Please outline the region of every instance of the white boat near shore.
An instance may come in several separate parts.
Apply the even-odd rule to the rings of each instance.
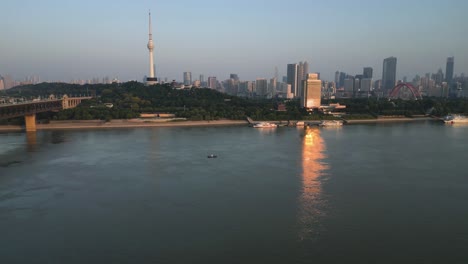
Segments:
[[[255,128],[276,128],[277,126],[276,124],[265,122],[259,122],[261,123],[257,123],[252,126]]]
[[[325,126],[330,127],[343,126],[343,121],[339,120],[324,120],[319,123],[319,126]]]
[[[462,123],[468,123],[468,117],[461,115],[448,115],[443,118],[443,120],[444,122],[449,124]]]

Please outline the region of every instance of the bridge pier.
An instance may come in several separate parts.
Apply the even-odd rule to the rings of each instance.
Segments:
[[[26,132],[35,132],[36,130],[36,114],[28,114],[26,115],[25,116],[25,120]]]

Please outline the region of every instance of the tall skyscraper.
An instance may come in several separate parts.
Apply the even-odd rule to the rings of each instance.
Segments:
[[[291,85],[291,92],[296,96],[297,96],[298,80],[298,64],[288,64],[287,67],[287,83]]]
[[[298,64],[297,79],[297,89],[296,93],[297,97],[302,97],[303,85],[302,81],[303,81],[305,77],[303,72],[303,63],[302,61]]]
[[[344,87],[346,76],[347,78],[347,74],[343,72],[340,72],[339,83],[337,84],[338,88],[340,88]]]
[[[447,58],[446,69],[446,82],[450,85],[451,85],[453,81],[454,69],[454,57],[449,57]]]
[[[154,49],[154,45],[152,36],[151,17],[151,13],[149,13],[149,40],[147,46],[147,47],[149,51],[149,55],[150,59],[149,64],[150,64],[149,77],[147,77],[146,81],[147,85],[152,85],[157,83],[157,79],[155,76],[154,56],[153,53]]]
[[[340,80],[340,73],[341,72],[337,71],[335,73],[335,83],[338,87],[339,86]]]
[[[307,62],[307,61],[303,62],[300,62],[298,66],[298,81],[297,79],[298,87],[296,93],[297,96],[302,96],[304,85],[303,87],[303,82],[307,77],[308,72],[309,70],[309,66]],[[320,79],[319,77],[318,79]]]
[[[191,72],[184,72],[183,75],[184,85],[187,86],[191,85],[192,83],[192,76]]]
[[[382,84],[382,88],[384,92],[388,92],[394,88],[396,84],[396,74],[397,58],[393,57],[389,57],[389,58],[384,59],[383,63]]]
[[[268,82],[266,79],[261,78],[257,78],[256,81],[256,92],[257,96],[264,97],[266,97],[267,96]]]
[[[318,79],[318,75],[315,73],[311,73],[313,74],[307,74],[306,78],[307,79],[303,81],[303,86],[304,88],[303,93],[301,97],[301,106],[308,109],[319,108],[321,105],[321,92],[322,84],[321,80]]]
[[[303,80],[306,80],[307,78],[307,74],[309,74],[309,65],[307,61],[306,60],[303,64],[303,70],[302,68],[303,76]]]
[[[372,79],[373,77],[373,68],[371,67],[365,67],[363,70],[363,78],[366,79]]]
[[[216,90],[217,88],[217,81],[216,77],[208,77],[208,88],[210,88]]]

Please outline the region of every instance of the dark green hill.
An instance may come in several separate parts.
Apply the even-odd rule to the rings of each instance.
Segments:
[[[203,88],[181,89],[174,89],[169,85],[161,85],[147,86],[138,82],[126,82],[128,83],[116,84],[78,85],[59,83],[43,83],[35,85],[29,85],[18,87],[8,90],[9,95],[30,98],[41,96],[47,96],[51,94],[58,96],[65,94],[69,95],[93,95],[95,99],[85,102],[77,108],[62,111],[57,114],[48,114],[47,118],[51,118],[63,120],[72,119],[97,119],[130,118],[138,117],[140,113],[168,112],[191,120],[244,119],[247,115],[257,120],[285,120],[291,118],[299,118],[304,114],[299,112],[296,102],[290,106],[291,111],[285,112],[275,112],[277,102],[273,100],[249,99],[232,96],[210,89]],[[113,104],[113,108],[110,109],[104,106],[105,102]]]

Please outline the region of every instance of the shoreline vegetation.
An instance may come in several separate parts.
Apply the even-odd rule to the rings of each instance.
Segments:
[[[126,128],[147,127],[205,126],[247,125],[246,116],[254,120],[275,123],[281,126],[293,126],[298,122],[314,125],[323,120],[342,120],[346,124],[364,124],[398,122],[410,122],[424,120],[437,120],[450,113],[468,113],[468,98],[424,98],[420,100],[385,100],[374,97],[360,98],[343,98],[322,100],[322,105],[343,105],[347,108],[330,108],[325,111],[315,110],[311,111],[302,107],[299,99],[286,99],[278,97],[267,99],[253,93],[240,97],[207,88],[199,88],[179,89],[169,84],[147,86],[138,82],[128,82],[124,83],[77,85],[58,83],[46,83],[16,87],[5,91],[5,97],[26,100],[32,100],[51,95],[90,95],[92,99],[84,101],[75,108],[66,109],[56,112],[44,112],[36,114],[37,130]],[[24,124],[24,117],[0,120],[0,131],[22,131]]]
[[[98,129],[138,128],[161,127],[200,127],[204,126],[208,127],[221,126],[234,126],[249,125],[249,122],[245,120],[223,120],[203,121],[169,120],[165,120],[123,119],[118,120],[112,120],[107,122],[102,120],[78,120],[56,121],[51,121],[47,124],[37,124],[37,130],[75,130]],[[345,120],[345,124],[372,124],[387,123],[406,122],[429,121],[438,121],[438,118],[426,117],[417,117],[413,118],[403,117],[382,117],[384,118],[366,119]],[[24,131],[24,126],[18,125],[0,125],[0,132],[13,132]],[[270,122],[286,126],[289,121],[268,121]],[[308,120],[300,121],[299,122],[313,123],[318,121]],[[299,121],[291,121],[293,124]]]

